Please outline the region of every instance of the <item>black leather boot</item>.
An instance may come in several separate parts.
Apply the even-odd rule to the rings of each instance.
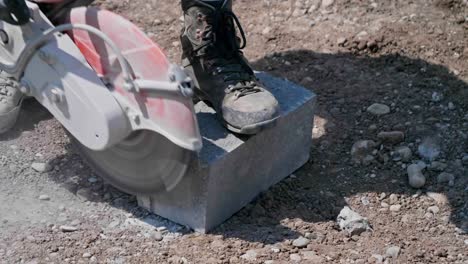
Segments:
[[[232,0],[215,0],[211,1],[189,0],[182,0],[182,7],[184,12],[185,26],[181,37],[183,50],[183,63],[188,72],[192,74],[197,87],[196,93],[199,98],[210,103],[229,130],[242,134],[255,134],[264,127],[274,122],[278,115],[279,109],[278,103],[274,96],[261,85],[256,78],[250,66],[244,57],[242,51],[246,43],[245,35],[238,19],[232,11]]]

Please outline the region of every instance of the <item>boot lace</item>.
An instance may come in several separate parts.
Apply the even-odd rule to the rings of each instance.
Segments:
[[[194,0],[199,4],[213,10],[214,16],[199,15],[197,19],[204,22],[204,28],[197,33],[197,36],[203,40],[205,44],[194,50],[195,56],[207,58],[208,69],[213,69],[212,74],[222,76],[225,83],[229,84],[226,90],[229,93],[233,93],[237,98],[263,91],[252,79],[253,73],[248,65],[243,62],[242,54],[241,50],[245,48],[247,43],[245,33],[237,16],[230,10],[226,6],[229,0],[224,0],[220,9],[198,0]],[[221,28],[220,22],[223,22],[225,27]],[[236,33],[238,31],[240,35],[240,40]]]

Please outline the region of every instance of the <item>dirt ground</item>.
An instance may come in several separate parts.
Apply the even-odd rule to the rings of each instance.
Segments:
[[[236,0],[234,6],[247,34],[248,44],[245,53],[255,68],[297,82],[318,94],[311,160],[293,175],[264,194],[210,234],[202,235],[137,208],[135,199],[108,186],[87,167],[73,149],[61,126],[34,101],[26,102],[18,124],[13,130],[0,138],[0,263],[380,263],[468,263],[468,2],[464,0]],[[178,37],[182,24],[180,1],[134,0],[100,0],[99,4],[132,20],[165,49],[171,60],[178,63],[181,52]],[[374,230],[350,237],[335,224],[338,213],[346,205],[368,219]],[[428,166],[423,172],[428,180],[422,189],[414,189],[408,184],[407,165],[420,162]],[[362,157],[351,151],[354,144],[362,140],[373,140],[375,144]],[[368,107],[376,102],[390,107],[390,113],[377,116],[369,112]],[[52,166],[50,172],[40,173],[31,168],[34,162],[46,162]],[[439,155],[430,162],[424,153],[428,147]],[[389,137],[378,133],[399,131]],[[302,237],[304,244],[298,246],[297,239]]]

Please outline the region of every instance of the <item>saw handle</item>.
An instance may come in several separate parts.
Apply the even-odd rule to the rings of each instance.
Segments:
[[[193,97],[193,92],[192,81],[179,66],[172,65],[170,71],[169,82],[144,80],[134,80],[133,75],[133,71],[130,65],[124,57],[121,51],[113,41],[105,34],[96,28],[83,24],[64,24],[45,31],[43,35],[29,42],[19,55],[16,63],[12,64],[4,64],[0,63],[0,69],[8,73],[17,80],[21,79],[27,66],[35,54],[35,52],[45,45],[53,38],[55,33],[73,30],[82,30],[95,35],[100,38],[113,50],[122,69],[124,81],[124,89],[131,92],[136,92],[145,91],[150,93],[163,94],[175,94],[187,97]]]

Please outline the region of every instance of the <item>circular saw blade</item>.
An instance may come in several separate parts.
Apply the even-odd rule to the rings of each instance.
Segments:
[[[193,152],[182,148],[176,145],[158,133],[151,131],[144,130],[133,132],[128,138],[116,145],[103,151],[95,151],[87,148],[74,139],[74,141],[82,155],[90,166],[102,177],[115,187],[125,192],[132,194],[152,194],[173,189],[185,175],[193,156]]]

